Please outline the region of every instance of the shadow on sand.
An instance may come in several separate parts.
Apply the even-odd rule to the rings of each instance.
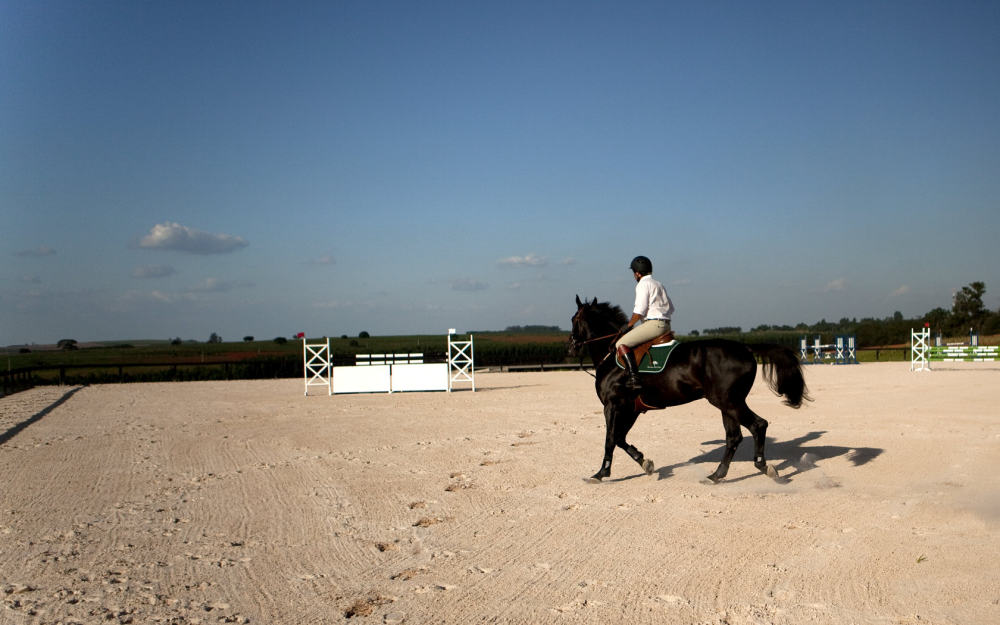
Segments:
[[[0,445],[5,444],[15,436],[30,425],[38,421],[64,403],[77,392],[85,386],[78,386],[67,391],[58,399],[42,410],[27,419],[12,426],[2,433],[0,433]]]
[[[780,477],[774,480],[779,483],[788,483],[796,476],[816,468],[816,463],[838,457],[843,456],[855,466],[861,466],[873,460],[883,453],[884,449],[865,447],[846,447],[831,445],[818,445],[810,444],[819,439],[827,431],[813,431],[803,436],[787,441],[778,441],[768,437],[765,452],[769,463],[778,470]],[[718,445],[718,448],[693,457],[688,461],[658,468],[655,472],[660,480],[671,477],[676,468],[691,464],[704,463],[715,465],[721,461],[725,447],[725,440],[706,441],[703,445]],[[733,462],[746,461],[753,462],[753,440],[748,435],[737,450]],[[721,480],[725,482],[735,482],[763,475],[759,473],[753,473],[741,477]],[[638,474],[625,479],[642,476]]]

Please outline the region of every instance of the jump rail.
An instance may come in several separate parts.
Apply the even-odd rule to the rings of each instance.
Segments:
[[[930,345],[930,329],[926,326],[919,331],[911,330],[911,371],[931,371],[930,362],[995,362],[1000,360],[1000,346],[978,346],[978,336],[973,333],[969,345]]]

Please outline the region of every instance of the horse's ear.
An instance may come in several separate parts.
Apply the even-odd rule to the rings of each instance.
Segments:
[[[578,309],[583,307],[583,304],[580,299],[578,295],[576,295],[576,303],[578,307]]]

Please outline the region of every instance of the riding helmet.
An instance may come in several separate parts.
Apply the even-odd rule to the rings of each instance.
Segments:
[[[637,272],[641,275],[647,275],[652,273],[652,264],[649,258],[642,256],[637,256],[631,261],[630,268],[633,272]]]

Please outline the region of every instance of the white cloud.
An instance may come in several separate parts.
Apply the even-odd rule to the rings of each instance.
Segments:
[[[890,297],[897,297],[905,294],[910,292],[911,288],[907,285],[902,285],[890,293]]]
[[[838,278],[831,281],[823,288],[823,292],[828,292],[841,291],[845,290],[847,283],[846,278]]]
[[[37,276],[30,275],[26,275],[21,277],[21,283],[32,284],[39,284],[43,281]]]
[[[546,267],[549,261],[544,257],[540,257],[532,253],[525,256],[513,256],[499,260],[498,263],[502,265],[534,267]]]
[[[21,257],[41,257],[52,256],[56,254],[56,252],[53,248],[46,246],[39,246],[38,248],[23,250],[15,252],[14,255]]]
[[[488,289],[488,284],[474,279],[457,279],[452,281],[451,286],[452,290],[469,292],[474,291],[479,291]]]
[[[215,254],[232,252],[248,245],[247,241],[240,237],[227,234],[213,234],[187,227],[175,222],[166,222],[154,226],[148,235],[142,238],[139,244],[141,248],[177,251],[199,254]]]
[[[309,259],[306,263],[310,265],[323,266],[332,265],[337,264],[335,260],[332,256],[328,255],[319,256],[319,257]]]
[[[195,287],[188,290],[192,293],[216,293],[227,292],[237,288],[249,288],[255,286],[253,282],[243,281],[220,280],[216,278],[209,277],[205,279]]]
[[[167,277],[176,273],[175,269],[171,266],[157,265],[149,265],[145,266],[138,266],[133,270],[132,275],[134,278],[145,279],[160,278]]]
[[[321,309],[343,309],[352,308],[356,305],[350,301],[328,300],[330,301],[318,301],[313,303],[313,307]]]

